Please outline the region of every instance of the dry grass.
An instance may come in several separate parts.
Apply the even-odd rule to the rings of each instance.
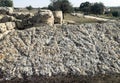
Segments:
[[[66,20],[73,21],[77,24],[84,23],[93,23],[100,22],[98,20],[94,19],[90,19],[82,17],[75,16],[71,16],[73,15],[66,13],[68,14],[65,14],[64,18],[65,22]]]

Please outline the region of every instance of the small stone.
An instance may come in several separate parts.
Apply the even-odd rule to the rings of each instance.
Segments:
[[[6,31],[7,31],[7,29],[5,23],[0,23],[0,33],[2,33]]]

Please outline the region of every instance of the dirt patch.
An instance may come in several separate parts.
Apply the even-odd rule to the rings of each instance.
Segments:
[[[20,79],[16,78],[9,81],[1,81],[0,83],[119,83],[120,81],[120,74],[114,74],[110,75],[104,75],[90,76],[79,76],[71,75],[67,75],[61,76],[63,75],[59,76],[45,77],[43,76],[35,76],[27,77],[24,79]]]

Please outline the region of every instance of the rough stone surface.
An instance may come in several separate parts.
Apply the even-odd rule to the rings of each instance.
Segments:
[[[11,30],[16,28],[16,26],[15,22],[6,22],[6,26],[7,30]]]
[[[2,33],[6,31],[7,30],[6,27],[5,23],[0,23],[0,33]]]
[[[53,26],[54,22],[54,17],[52,11],[48,10],[39,10],[39,12],[35,14],[35,15],[32,19],[33,23],[37,24],[41,23],[44,24],[42,23],[47,24],[49,24],[47,25]]]
[[[55,11],[53,12],[54,18],[54,23],[61,24],[62,24],[63,19],[63,15],[62,11]]]
[[[47,26],[34,27],[29,29],[23,30],[17,30],[7,33],[9,34],[0,39],[0,73],[2,73],[3,78],[9,79],[10,78],[17,77],[21,78],[27,75],[27,76],[34,75],[40,75],[49,76],[61,74],[67,74],[69,73],[77,75],[94,75],[100,73],[100,74],[111,73],[120,73],[120,23],[104,23],[102,24],[95,23],[91,24],[71,25],[62,25],[61,27],[57,28],[57,26],[53,28],[50,27],[46,25]]]
[[[4,23],[0,23],[0,33],[3,33],[9,30],[16,28],[16,26],[15,22],[6,22]]]
[[[15,12],[11,14],[15,17],[15,18],[23,20],[23,19],[27,19],[35,15],[29,12]]]
[[[0,23],[9,22],[17,21],[16,20],[16,18],[12,16],[5,15],[0,18]]]
[[[13,13],[13,8],[11,7],[0,7],[0,14],[9,14]]]
[[[36,13],[24,12],[13,12],[13,8],[5,7],[0,7],[0,23],[13,22],[15,22],[15,25],[17,29],[24,29],[29,28],[34,26],[38,26],[42,24],[47,24],[51,26],[55,25],[54,24],[54,17],[52,11],[48,10],[43,10],[45,9],[40,10]],[[60,23],[58,24],[62,24],[62,13],[61,11],[57,11],[54,13],[55,17],[55,22]],[[1,29],[0,27],[1,31],[0,32],[2,32],[6,31],[4,27],[4,25]],[[12,26],[11,24],[10,26]]]

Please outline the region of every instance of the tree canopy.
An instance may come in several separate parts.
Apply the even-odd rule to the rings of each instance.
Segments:
[[[0,0],[0,7],[13,7],[13,0]]]
[[[79,8],[81,12],[82,11],[86,13],[90,13],[90,11],[91,3],[89,2],[83,2],[85,3],[81,3]]]
[[[91,12],[94,14],[103,14],[104,10],[104,6],[105,7],[103,3],[94,3],[91,7]]]
[[[73,8],[71,4],[68,0],[51,0],[51,4],[48,6],[48,10],[49,9],[53,11],[58,10],[60,10],[64,13],[68,13],[73,11]]]
[[[30,5],[26,7],[28,10],[32,10],[34,8]]]
[[[97,14],[103,14],[104,10],[105,7],[103,3],[96,3],[84,2],[85,3],[81,3],[79,8],[80,10],[81,11],[88,14],[90,13]]]

